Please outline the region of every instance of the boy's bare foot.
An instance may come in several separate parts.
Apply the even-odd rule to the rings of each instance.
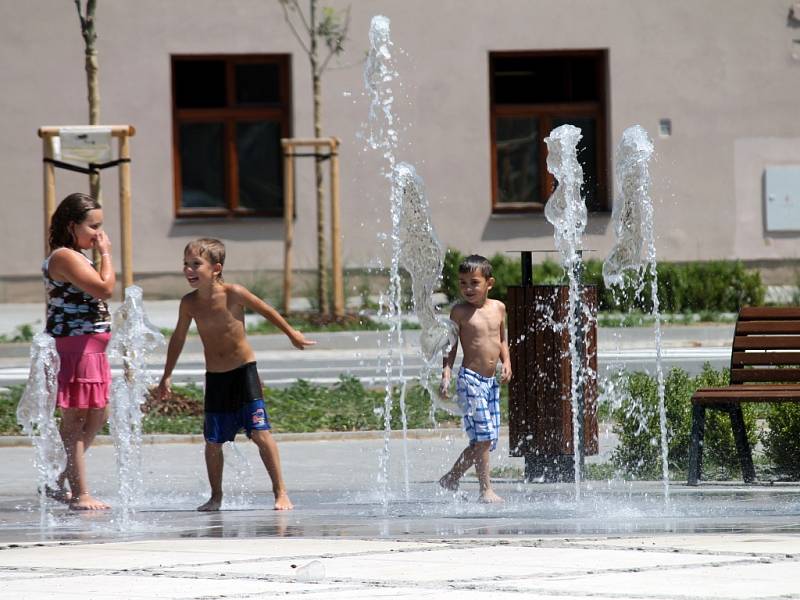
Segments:
[[[448,473],[441,477],[438,483],[442,487],[450,491],[457,491],[459,488],[459,481],[453,477],[450,473]]]
[[[287,492],[280,492],[276,494],[275,499],[274,510],[291,510],[294,508],[292,503],[289,498]]]
[[[219,511],[221,507],[222,499],[221,497],[216,497],[212,496],[207,502],[200,506],[195,510],[203,512],[208,512]]]
[[[486,490],[480,494],[479,499],[479,503],[503,503],[504,499],[499,496],[492,490]]]
[[[69,508],[72,510],[82,510],[86,511],[97,510],[110,510],[110,506],[94,498],[90,494],[82,494],[77,497],[72,499],[69,504]]]
[[[45,495],[50,498],[62,503],[67,504],[71,503],[72,497],[71,492],[67,489],[63,487],[53,488],[49,486],[45,486]]]

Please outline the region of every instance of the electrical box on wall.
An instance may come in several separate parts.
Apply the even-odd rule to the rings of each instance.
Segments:
[[[764,180],[766,232],[800,232],[800,165],[766,166]]]

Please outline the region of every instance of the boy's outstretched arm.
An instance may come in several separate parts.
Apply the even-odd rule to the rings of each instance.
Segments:
[[[282,331],[288,337],[295,348],[302,350],[309,346],[316,344],[316,342],[306,339],[303,334],[295,329],[281,316],[279,312],[241,285],[232,284],[230,288],[242,305],[256,312],[268,320]]]
[[[158,399],[163,399],[171,393],[171,374],[176,364],[185,342],[188,331],[192,318],[189,312],[185,299],[182,299],[179,308],[179,316],[178,321],[169,341],[166,360],[163,375],[157,390]]]
[[[512,372],[509,348],[506,331],[506,310],[504,305],[501,305],[502,315],[502,321],[500,329],[500,339],[501,343],[500,348],[500,359],[502,364],[501,381],[503,383],[508,383],[512,377]]]
[[[457,354],[459,340],[456,338],[449,351],[443,358],[442,380],[440,388],[440,394],[445,397],[447,397],[452,374],[452,370]],[[455,306],[451,311],[450,315],[450,319],[457,323]]]

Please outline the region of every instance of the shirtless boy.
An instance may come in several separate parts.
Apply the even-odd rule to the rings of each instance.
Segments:
[[[225,245],[217,239],[202,238],[189,243],[184,250],[183,272],[189,284],[194,290],[183,297],[180,304],[178,322],[170,339],[164,371],[158,390],[159,398],[170,394],[171,375],[184,344],[191,321],[195,321],[203,345],[206,367],[204,436],[206,441],[205,458],[211,490],[211,498],[198,508],[199,512],[220,510],[222,501],[223,443],[233,440],[242,427],[258,447],[261,458],[272,481],[276,510],[289,510],[293,508],[283,481],[278,448],[270,432],[271,426],[256,365],[254,353],[245,336],[244,312],[247,308],[262,315],[284,332],[295,347],[301,350],[315,343],[306,339],[286,322],[277,311],[242,286],[223,282],[222,271],[225,258]]]
[[[470,442],[450,470],[439,480],[440,486],[453,491],[457,490],[462,476],[474,465],[478,476],[481,502],[492,503],[504,501],[492,489],[490,478],[489,455],[496,447],[500,428],[499,385],[495,377],[497,361],[502,363],[501,382],[506,384],[512,376],[508,345],[505,332],[505,307],[502,302],[488,298],[488,293],[494,284],[491,265],[487,259],[478,255],[470,255],[459,266],[459,287],[464,301],[454,305],[449,317],[459,326],[459,340],[463,349],[462,365],[457,376],[457,401],[464,413],[463,423]],[[441,390],[443,394],[447,393],[458,346],[458,340],[444,360]]]

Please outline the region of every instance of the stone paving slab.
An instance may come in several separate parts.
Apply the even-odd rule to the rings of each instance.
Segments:
[[[311,539],[263,539],[177,540],[99,544],[77,544],[59,548],[70,555],[69,563],[53,560],[53,546],[6,548],[0,551],[0,591],[8,598],[83,598],[264,598],[277,594],[283,597],[340,598],[471,598],[566,598],[730,599],[751,598],[800,598],[800,557],[780,559],[755,552],[745,556],[735,550],[748,536],[727,536],[732,553],[695,551],[715,543],[714,536],[693,536],[685,550],[645,550],[638,546],[603,547],[602,540],[568,538],[504,539],[470,539],[453,542],[423,542]],[[321,578],[303,582],[301,569],[314,559],[323,565]]]

